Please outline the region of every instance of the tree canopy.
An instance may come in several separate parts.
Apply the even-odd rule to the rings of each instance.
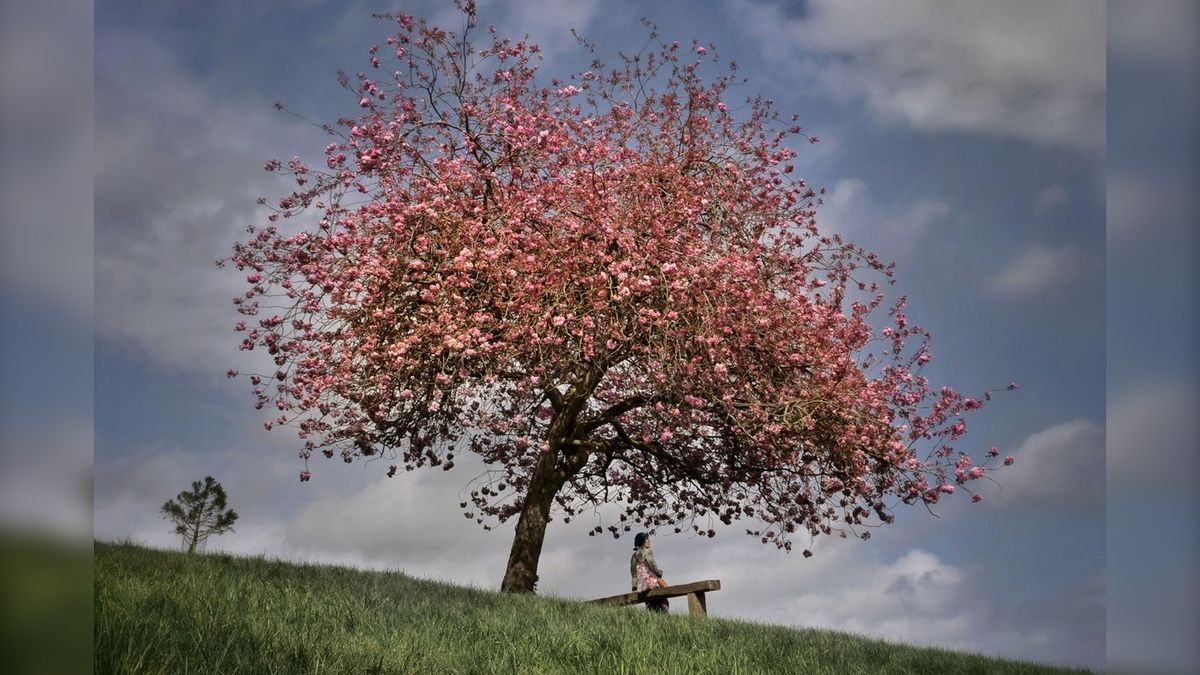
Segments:
[[[892,282],[893,266],[839,236],[820,233],[816,217],[821,195],[795,174],[796,149],[815,141],[768,99],[734,93],[746,82],[708,46],[664,41],[652,25],[643,51],[539,86],[537,45],[489,32],[481,49],[473,43],[474,7],[465,2],[466,29],[456,35],[405,15],[386,15],[398,32],[370,50],[370,70],[340,79],[362,107],[359,115],[325,127],[332,137],[320,169],[295,158],[265,168],[294,178],[297,189],[271,205],[270,221],[236,246],[229,262],[247,272],[248,292],[236,299],[244,350],[265,349],[278,369],[250,375],[258,405],[279,411],[265,426],[293,425],[304,440],[302,482],[311,479],[311,455],[390,458],[388,474],[428,466],[450,470],[460,452],[474,452],[492,469],[461,506],[484,527],[518,517],[504,590],[533,591],[544,531],[553,509],[567,519],[601,503],[619,503],[625,511],[607,528],[615,537],[635,524],[715,535],[714,522],[750,518],[752,536],[790,551],[795,534],[869,534],[862,526],[892,521],[897,503],[933,503],[945,496],[983,476],[995,449],[980,463],[952,446],[967,430],[962,416],[987,400],[932,386],[920,370],[930,359],[928,332],[907,320],[905,297],[886,305],[880,282]]]
[[[189,553],[194,553],[198,547],[203,545],[209,537],[233,530],[233,525],[239,517],[235,510],[227,509],[227,494],[222,485],[210,476],[206,476],[203,481],[192,481],[191,490],[181,491],[175,498],[164,503],[160,511],[175,524],[174,532],[182,537],[183,543]]]

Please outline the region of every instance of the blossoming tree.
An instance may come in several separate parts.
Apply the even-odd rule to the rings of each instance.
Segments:
[[[614,537],[636,524],[714,535],[713,520],[752,519],[751,535],[790,551],[795,533],[868,536],[867,526],[890,521],[899,503],[931,503],[968,485],[988,468],[951,446],[967,429],[961,415],[983,404],[949,388],[933,389],[919,371],[930,358],[927,332],[906,320],[903,298],[884,309],[879,281],[891,281],[893,269],[868,251],[819,232],[814,218],[820,195],[793,174],[793,140],[815,143],[765,99],[734,96],[738,71],[703,46],[663,42],[653,28],[644,51],[541,86],[536,81],[538,46],[490,31],[481,50],[471,44],[475,9],[465,2],[466,28],[455,35],[404,15],[388,15],[398,32],[370,50],[371,72],[340,78],[361,105],[361,114],[331,127],[324,168],[272,161],[265,168],[294,177],[297,187],[228,259],[248,276],[249,290],[237,299],[244,350],[266,349],[278,369],[250,376],[258,406],[279,409],[267,426],[294,425],[303,441],[301,481],[309,481],[311,455],[390,458],[388,474],[428,466],[449,470],[462,452],[473,452],[490,468],[461,507],[482,525],[517,519],[502,590],[533,592],[547,522],[608,502],[621,505],[619,521],[607,527]]]

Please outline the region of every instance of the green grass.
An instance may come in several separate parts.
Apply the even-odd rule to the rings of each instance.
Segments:
[[[410,578],[401,574],[220,555],[190,556],[128,544],[95,543],[95,669],[97,673],[494,673],[837,673],[1051,673],[1084,672],[935,649],[904,646],[836,632],[794,629],[729,620],[657,615],[640,608],[605,608],[559,599],[509,595]]]
[[[0,671],[9,674],[34,675],[62,675],[91,672],[93,656],[92,649],[92,553],[87,540],[61,539],[30,532],[16,532],[0,528],[0,655]]]

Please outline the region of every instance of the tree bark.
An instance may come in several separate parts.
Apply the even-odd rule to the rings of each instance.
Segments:
[[[199,537],[200,520],[198,515],[195,522],[193,525],[193,531],[189,539],[189,543],[188,554],[194,554],[198,543]]]
[[[501,588],[502,592],[535,593],[538,578],[537,570],[553,500],[566,482],[580,471],[588,461],[589,453],[582,449],[576,449],[560,457],[561,442],[552,442],[549,449],[540,457],[521,512],[518,518],[513,544]]]
[[[501,588],[502,592],[534,593],[538,577],[537,571],[552,502],[558,488],[554,481],[553,470],[554,455],[548,451],[539,461],[538,469],[526,495],[524,506],[518,518],[515,535]],[[542,465],[549,457],[550,471],[542,476]]]
[[[578,416],[588,398],[605,373],[602,369],[591,369],[562,397],[556,389],[547,390],[556,412],[547,434],[547,446],[539,457],[518,519],[513,543],[501,588],[502,592],[535,593],[538,577],[537,570],[553,500],[562,486],[586,464],[589,452],[575,447],[563,456],[563,463],[559,463],[564,441],[575,437]]]

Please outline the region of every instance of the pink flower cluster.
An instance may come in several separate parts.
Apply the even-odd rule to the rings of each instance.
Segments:
[[[392,458],[388,474],[424,466],[453,467],[456,453],[471,450],[493,469],[489,481],[472,492],[470,517],[506,519],[521,512],[530,494],[548,494],[567,519],[593,504],[618,500],[630,506],[608,530],[616,537],[636,523],[714,532],[699,521],[753,518],[767,526],[750,534],[790,550],[792,533],[843,534],[871,521],[891,522],[897,502],[934,501],[986,472],[945,445],[967,433],[963,415],[984,405],[947,387],[934,389],[919,371],[930,359],[927,332],[909,322],[902,297],[880,318],[892,265],[816,226],[820,194],[794,175],[792,140],[814,141],[764,99],[751,99],[731,113],[735,66],[706,80],[699,61],[682,61],[675,45],[660,43],[653,54],[538,86],[535,45],[493,36],[482,50],[421,20],[399,15],[387,58],[377,46],[371,50],[372,66],[396,75],[349,84],[363,109],[325,151],[327,172],[294,160],[265,167],[295,177],[298,186],[230,257],[250,288],[233,303],[257,327],[238,321],[243,350],[266,350],[277,370],[253,375],[255,403],[283,413],[266,424],[295,426],[304,445],[305,481],[309,454]]]

